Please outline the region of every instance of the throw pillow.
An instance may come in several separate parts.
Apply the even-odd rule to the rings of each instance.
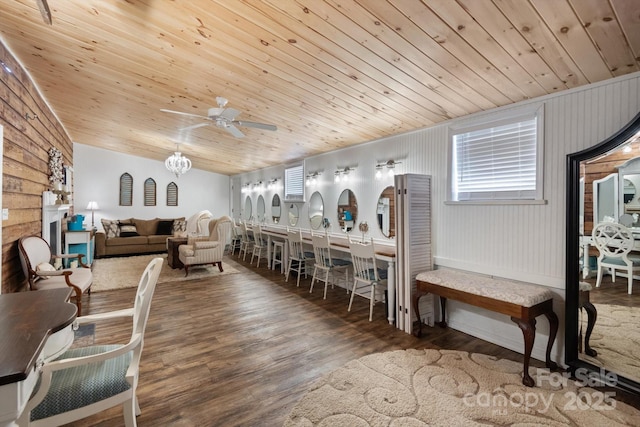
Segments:
[[[56,271],[55,267],[48,263],[44,262],[45,263],[41,263],[36,266],[36,272],[45,271]],[[49,279],[49,277],[44,276],[39,278],[42,280]]]
[[[125,224],[120,224],[120,228],[119,226],[120,231],[119,233],[120,237],[128,237],[139,236],[139,234],[135,225]]]
[[[172,235],[173,233],[173,220],[162,220],[158,222],[158,224],[156,234],[157,235]]]
[[[119,235],[119,221],[117,220],[112,220],[102,219],[101,221],[106,234],[107,239],[108,238],[112,238],[120,236]]]
[[[173,234],[180,233],[186,231],[186,220],[182,219],[175,219],[173,222]]]

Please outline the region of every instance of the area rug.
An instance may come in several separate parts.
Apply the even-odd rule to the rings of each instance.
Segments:
[[[610,370],[640,382],[640,308],[606,304],[594,304],[597,311],[597,319],[590,340],[590,346],[598,353],[594,358],[581,353],[580,358],[597,366],[605,366]],[[583,335],[586,331],[587,318],[586,313],[582,312],[580,317]]]
[[[388,426],[392,427],[508,425],[529,426],[640,426],[640,411],[626,404],[616,401],[599,389],[585,387],[559,373],[551,373],[545,369],[531,369],[530,373],[537,383],[537,387],[529,388],[521,384],[522,363],[459,351],[426,349],[420,350],[411,349],[372,354],[353,361],[317,381],[295,406],[284,423],[284,427],[299,426]]]
[[[185,269],[173,269],[168,266],[166,254],[156,254],[152,255],[146,255],[98,259],[94,261],[93,272],[94,279],[91,288],[92,292],[98,292],[115,289],[119,289],[133,287],[137,287],[142,274],[150,261],[157,257],[161,257],[165,260],[157,283],[161,283],[217,277],[225,275],[237,273],[239,271],[227,263],[223,261],[223,266],[224,272],[220,272],[217,266],[196,266],[190,267],[188,276],[185,277]]]

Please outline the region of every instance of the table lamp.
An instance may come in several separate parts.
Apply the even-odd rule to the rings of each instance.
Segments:
[[[99,206],[97,202],[95,201],[89,201],[89,202],[86,209],[89,210],[91,210],[92,216],[92,229],[95,230],[96,230],[94,219],[94,211],[99,209]]]

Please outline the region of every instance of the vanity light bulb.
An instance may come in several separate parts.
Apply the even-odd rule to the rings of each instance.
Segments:
[[[336,174],[334,178],[334,182],[337,183],[341,182],[340,181],[340,175],[338,174]]]
[[[382,173],[380,169],[377,169],[376,174],[375,172],[375,177],[378,181],[379,180],[382,178]]]
[[[393,177],[394,175],[394,169],[389,169],[388,171],[388,175],[389,177]]]

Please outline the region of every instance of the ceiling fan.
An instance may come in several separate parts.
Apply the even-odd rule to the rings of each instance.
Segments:
[[[209,125],[213,122],[218,127],[224,129],[234,136],[240,138],[245,136],[236,126],[240,126],[249,127],[273,131],[277,130],[276,125],[238,120],[235,119],[241,112],[232,108],[225,108],[228,101],[225,97],[216,97],[217,107],[210,108],[206,116],[170,110],[164,109],[160,110],[168,113],[176,114],[208,120],[210,122],[201,123],[181,128],[179,131],[190,130]]]

